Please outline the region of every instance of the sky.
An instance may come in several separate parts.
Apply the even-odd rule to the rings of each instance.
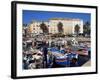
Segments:
[[[69,12],[57,12],[45,11],[41,11],[27,10],[23,10],[23,24],[27,24],[31,23],[32,20],[41,21],[47,21],[51,18],[72,18],[77,19],[75,18],[80,19],[82,19],[84,24],[86,22],[88,21],[89,23],[91,19],[91,14],[87,13],[81,13],[75,12],[77,13],[73,12],[75,13]]]

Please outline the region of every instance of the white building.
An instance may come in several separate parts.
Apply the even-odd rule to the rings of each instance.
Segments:
[[[64,35],[65,34],[74,34],[75,32],[75,26],[78,25],[79,25],[80,29],[79,28],[79,33],[83,33],[83,20],[77,19],[73,19],[59,18],[51,18],[53,19],[49,19],[48,23],[47,21],[44,22],[40,21],[42,22],[34,21],[29,25],[29,29],[31,33],[36,33],[34,34],[43,33],[42,28],[41,30],[40,26],[43,22],[47,27],[49,32],[50,33],[54,34],[59,32],[58,29],[58,24],[61,23],[62,25]]]

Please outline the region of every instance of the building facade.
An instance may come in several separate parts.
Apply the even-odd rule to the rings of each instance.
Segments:
[[[75,34],[75,26],[78,25],[79,25],[80,29],[79,28],[79,33],[83,33],[83,20],[77,19],[72,19],[58,18],[51,18],[53,19],[49,19],[48,23],[47,21],[41,22],[43,21],[37,22],[39,21],[32,21],[32,23],[28,25],[28,26],[30,33],[35,34],[43,33],[43,31],[40,26],[42,26],[40,25],[44,23],[45,25],[48,29],[48,33],[53,33],[51,34],[59,33],[60,30],[58,29],[62,29],[62,33],[65,34]],[[59,27],[61,28],[58,28]]]

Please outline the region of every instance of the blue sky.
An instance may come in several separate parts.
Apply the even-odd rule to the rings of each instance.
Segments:
[[[80,13],[76,12],[78,13],[66,12],[57,12],[45,11],[41,11],[27,10],[23,10],[23,24],[29,24],[32,20],[43,21],[48,21],[48,19],[53,18],[73,18],[77,19],[75,18],[82,19],[84,23],[88,21],[89,23],[91,19],[91,14],[87,13]]]

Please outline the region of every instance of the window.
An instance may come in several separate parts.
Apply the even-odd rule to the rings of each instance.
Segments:
[[[35,30],[35,28],[32,29]]]

